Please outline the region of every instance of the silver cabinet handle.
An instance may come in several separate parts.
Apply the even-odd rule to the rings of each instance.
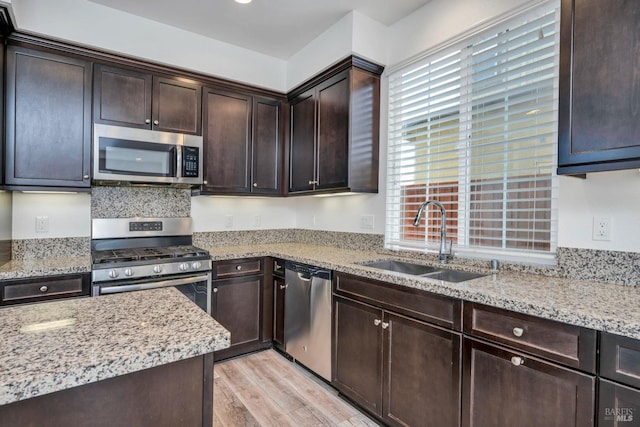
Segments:
[[[159,121],[158,120],[154,120],[153,123],[155,125],[159,125]]]
[[[83,179],[89,179],[90,176],[88,174],[84,174],[86,175],[83,175]]]
[[[379,326],[381,324],[381,320],[377,319],[374,320],[374,325],[377,326]]]
[[[213,291],[213,293],[217,293],[218,292],[218,288],[214,288]]]
[[[382,322],[382,329],[387,329],[389,327],[389,323],[387,322]]]
[[[145,122],[145,124],[150,124],[151,122],[151,120],[150,119],[146,119]]]
[[[242,266],[240,265],[238,265],[234,268],[238,271],[240,271],[242,268]]]
[[[46,293],[48,291],[48,287],[45,285],[41,286],[39,289],[42,293]]]
[[[515,366],[519,366],[524,364],[524,360],[522,357],[514,356],[511,359],[511,363]]]
[[[254,182],[253,185],[254,188],[257,188],[258,186],[258,184]]]
[[[279,288],[282,290],[286,289],[288,285],[279,285]]]
[[[318,183],[318,181],[316,180],[310,180],[309,183],[309,185],[317,185]]]
[[[203,184],[206,185],[207,185],[207,180],[203,180]]]
[[[523,335],[524,331],[523,329],[518,327],[514,327],[512,331],[514,336],[519,337],[521,337]]]

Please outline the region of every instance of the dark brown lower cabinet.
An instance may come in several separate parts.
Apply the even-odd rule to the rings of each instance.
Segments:
[[[214,353],[216,361],[261,348],[265,346],[262,340],[263,310],[262,308],[263,282],[262,276],[249,276],[215,281],[213,285],[212,300],[212,316],[231,333],[231,347]]]
[[[598,427],[630,427],[640,425],[640,390],[603,379],[599,379]]]
[[[553,427],[594,426],[595,387],[595,376],[583,374],[537,358],[528,356],[497,346],[466,338],[464,339],[462,421],[462,426],[487,427]]]
[[[381,322],[382,313],[380,309],[348,299],[334,296],[334,321],[335,335],[333,369],[333,384],[345,395],[375,415],[382,417],[382,328],[374,323]]]
[[[128,426],[151,427],[199,426],[211,427],[213,420],[213,358],[211,353],[195,357],[140,371],[0,406],[0,426],[96,427]]]
[[[424,426],[442,427],[459,425],[460,365],[461,341],[460,334],[346,298],[335,297],[335,324],[336,332],[334,370],[334,384],[341,392],[391,426]]]

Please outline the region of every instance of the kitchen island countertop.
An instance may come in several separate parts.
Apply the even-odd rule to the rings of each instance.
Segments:
[[[214,260],[241,258],[257,256],[269,256],[316,265],[321,267],[395,284],[420,289],[438,294],[480,303],[561,322],[640,339],[640,287],[627,286],[591,281],[503,271],[492,275],[490,271],[471,270],[486,273],[486,276],[460,283],[454,283],[367,267],[359,264],[390,258],[404,259],[400,257],[374,251],[364,251],[295,243],[270,244],[212,247],[208,248]],[[470,269],[452,264],[448,268]],[[404,258],[410,262],[422,263]]]
[[[2,308],[0,312],[0,332],[3,344],[0,348],[0,405],[6,404],[170,363],[227,348],[230,343],[229,332],[174,288],[163,288],[137,292],[122,293],[91,298],[72,299]]]

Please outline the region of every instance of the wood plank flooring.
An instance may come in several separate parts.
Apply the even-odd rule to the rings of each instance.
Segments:
[[[273,349],[226,361],[215,364],[214,371],[214,427],[290,426],[295,427],[318,426],[379,426],[377,424],[338,396],[336,391],[309,372],[288,360]]]

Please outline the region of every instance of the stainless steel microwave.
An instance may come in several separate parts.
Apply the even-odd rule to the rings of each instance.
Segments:
[[[201,136],[98,124],[94,124],[93,153],[93,181],[116,181],[136,183],[153,183],[191,186],[202,184],[203,140]]]

